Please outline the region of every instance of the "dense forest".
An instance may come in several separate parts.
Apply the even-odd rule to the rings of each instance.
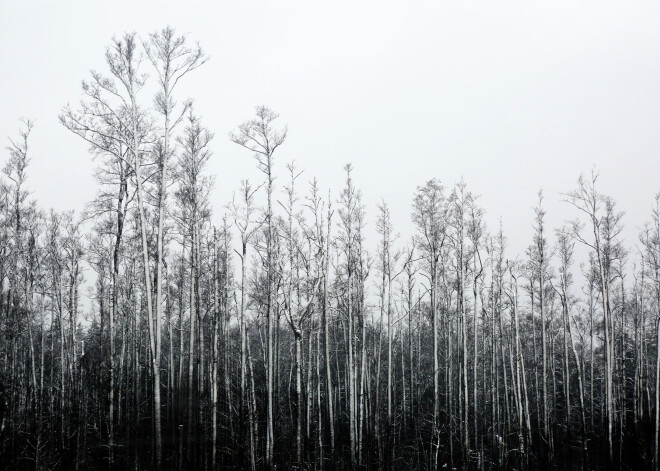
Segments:
[[[422,181],[410,199],[410,241],[399,236],[386,202],[367,209],[350,163],[338,188],[323,188],[286,159],[287,129],[272,109],[258,105],[253,116],[227,132],[236,146],[234,156],[213,156],[213,133],[205,127],[191,100],[177,95],[177,84],[202,71],[207,58],[201,47],[169,27],[141,38],[130,32],[112,40],[105,54],[106,68],[85,78],[76,106],[64,106],[59,117],[62,127],[86,142],[96,163],[97,196],[80,214],[43,209],[31,196],[29,173],[31,162],[30,138],[38,129],[28,120],[9,138],[0,183],[0,469],[57,469],[415,469],[658,469],[660,412],[660,197],[649,203],[649,221],[636,240],[622,240],[623,214],[611,197],[600,192],[597,170],[576,178],[561,196],[568,216],[564,227],[547,228],[542,192],[528,214],[535,231],[524,254],[509,254],[503,227],[486,228],[482,202],[464,182]],[[243,182],[231,202],[211,201],[210,192],[216,182],[206,166],[210,158],[252,158],[263,179]],[[379,235],[368,247],[367,226]]]

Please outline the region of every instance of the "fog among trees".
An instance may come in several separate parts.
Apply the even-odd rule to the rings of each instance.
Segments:
[[[625,209],[601,190],[598,168],[579,169],[560,195],[539,193],[527,216],[534,233],[525,251],[514,254],[508,247],[506,225],[486,226],[487,203],[465,180],[448,181],[441,175],[420,175],[416,192],[399,196],[409,202],[410,216],[403,227],[393,220],[387,200],[368,207],[350,162],[337,161],[345,177],[326,188],[286,155],[297,124],[260,103],[251,116],[238,117],[233,129],[208,129],[192,98],[179,93],[180,85],[204,70],[209,53],[190,36],[166,27],[150,34],[122,33],[108,41],[104,67],[83,78],[79,94],[61,105],[60,132],[73,134],[88,146],[98,192],[82,212],[56,211],[34,197],[29,171],[43,159],[30,145],[41,124],[24,119],[11,131],[0,163],[0,468],[5,469],[144,469],[345,470],[658,469],[660,462],[660,194],[648,203],[648,220],[634,240],[624,239]],[[241,182],[230,201],[216,201],[211,190],[224,181],[208,169],[210,159],[252,159],[260,178]],[[547,199],[558,200],[566,217],[562,225],[553,228],[545,221]],[[234,143],[232,155],[216,155],[213,150],[218,139]]]

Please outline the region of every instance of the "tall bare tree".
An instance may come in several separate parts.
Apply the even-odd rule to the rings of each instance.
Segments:
[[[645,237],[641,238],[645,255],[644,259],[646,263],[645,269],[653,285],[653,293],[656,310],[656,351],[655,374],[655,388],[654,407],[655,411],[654,422],[654,441],[653,464],[657,469],[660,459],[659,441],[660,433],[660,194],[657,194],[655,198],[651,216],[651,221],[648,233]]]
[[[274,172],[274,153],[285,141],[287,134],[287,128],[277,130],[273,123],[279,116],[266,106],[257,106],[254,119],[243,122],[236,131],[231,133],[230,137],[233,142],[251,151],[256,159],[258,168],[266,177],[267,205],[265,217],[266,233],[266,247],[265,268],[267,275],[267,294],[266,312],[267,324],[267,410],[266,433],[266,464],[269,469],[273,467],[274,451],[274,408],[273,395],[275,370],[274,355],[275,304],[275,269],[273,257],[274,243],[273,204],[272,200],[275,176]]]
[[[581,212],[582,216],[587,219],[591,237],[583,235],[584,224],[578,218],[571,223],[571,234],[576,240],[590,248],[594,252],[598,276],[603,314],[603,324],[605,336],[605,405],[609,460],[613,463],[613,429],[614,425],[613,370],[613,322],[610,298],[610,291],[615,261],[622,255],[622,247],[618,238],[622,229],[621,220],[623,213],[616,211],[613,199],[599,193],[596,189],[596,183],[598,179],[598,173],[592,171],[590,178],[580,176],[576,189],[566,195],[566,201]]]
[[[423,186],[418,188],[413,201],[413,213],[412,218],[419,231],[418,244],[425,260],[425,271],[428,277],[429,285],[432,326],[433,350],[433,410],[431,443],[432,451],[432,467],[436,469],[439,450],[438,422],[440,410],[439,370],[438,315],[438,289],[439,261],[446,237],[446,214],[445,199],[442,186],[438,180],[432,179]]]

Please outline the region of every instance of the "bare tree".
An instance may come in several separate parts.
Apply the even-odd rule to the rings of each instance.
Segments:
[[[613,442],[612,437],[614,417],[613,378],[613,323],[610,300],[610,287],[613,275],[614,263],[621,255],[622,249],[618,237],[622,229],[621,220],[623,213],[617,212],[612,198],[600,194],[596,189],[598,175],[594,170],[589,179],[580,176],[577,189],[565,195],[567,202],[580,211],[589,222],[592,238],[583,237],[584,224],[578,218],[572,222],[570,230],[573,238],[594,251],[597,265],[603,315],[603,321],[605,337],[605,403],[609,461],[613,462]]]
[[[548,364],[547,313],[548,309],[546,299],[550,276],[549,267],[549,262],[551,255],[545,233],[545,211],[543,207],[543,193],[539,190],[537,206],[534,210],[535,214],[534,241],[528,250],[530,277],[538,283],[538,294],[541,330],[542,379],[543,429],[543,439],[547,446],[548,457],[552,460],[553,448],[550,403],[548,388]]]
[[[176,169],[176,175],[179,185],[176,194],[183,229],[187,234],[190,245],[190,265],[191,269],[190,290],[190,311],[189,319],[190,323],[187,398],[188,441],[187,456],[188,461],[195,458],[192,454],[193,439],[195,435],[193,427],[194,422],[193,411],[193,395],[194,385],[193,381],[195,349],[195,324],[196,318],[201,317],[200,306],[200,292],[201,252],[200,248],[201,226],[210,216],[209,194],[214,181],[212,177],[205,174],[205,169],[212,154],[209,148],[209,144],[213,137],[212,133],[202,126],[200,119],[190,110],[187,119],[187,123],[182,136],[178,138],[178,143],[181,149],[178,158]]]
[[[267,410],[266,433],[266,464],[269,469],[273,467],[274,441],[273,393],[274,381],[274,321],[275,315],[274,308],[275,302],[273,249],[274,237],[272,196],[275,176],[273,172],[274,158],[274,153],[285,141],[287,134],[287,129],[277,130],[273,127],[273,122],[277,119],[278,115],[265,106],[257,106],[256,111],[256,117],[241,124],[236,131],[230,134],[231,141],[251,151],[257,161],[258,169],[266,176],[267,205],[265,218],[266,230],[266,254],[265,267],[267,274],[267,303],[266,307],[267,329]]]
[[[654,406],[655,410],[654,425],[654,443],[653,466],[658,467],[660,453],[659,449],[660,423],[660,194],[657,193],[652,210],[650,229],[648,234],[642,240],[645,257],[646,267],[644,267],[653,285],[654,300],[656,305],[656,349],[655,380],[655,391]]]
[[[555,288],[561,300],[565,334],[565,362],[567,414],[567,423],[571,422],[570,389],[570,370],[567,347],[570,346],[577,371],[579,402],[580,406],[580,430],[582,443],[583,467],[586,463],[587,444],[586,435],[585,398],[583,369],[575,343],[570,312],[575,301],[569,290],[573,283],[573,277],[570,271],[574,256],[574,243],[566,227],[557,231],[557,251],[560,263],[559,276],[560,288]]]
[[[433,449],[432,454],[432,467],[436,469],[439,449],[438,424],[438,418],[440,410],[439,383],[438,318],[438,266],[441,253],[446,237],[446,217],[445,198],[443,194],[443,188],[439,181],[434,179],[429,181],[423,186],[418,188],[413,201],[413,214],[412,218],[419,231],[418,244],[425,260],[425,271],[428,277],[431,302],[431,307],[433,346],[433,412],[431,445]]]
[[[251,436],[254,419],[251,414],[252,409],[249,405],[249,398],[247,394],[247,325],[245,317],[247,306],[247,295],[246,272],[248,261],[248,247],[253,241],[255,235],[261,228],[261,221],[255,221],[256,209],[254,199],[255,194],[262,186],[253,188],[247,180],[243,180],[241,184],[239,203],[234,200],[230,203],[229,208],[233,216],[235,226],[239,233],[241,251],[235,251],[241,260],[240,289],[241,295],[238,314],[239,322],[240,366],[240,393],[239,406],[244,418],[248,418],[248,425]],[[241,420],[241,428],[243,432],[244,444],[252,443],[245,432],[245,420]],[[254,462],[254,450],[250,449],[250,461]]]
[[[161,323],[163,303],[162,297],[163,277],[163,236],[166,204],[168,169],[168,162],[173,150],[171,143],[171,135],[174,129],[182,120],[191,105],[191,100],[186,101],[176,116],[176,102],[173,95],[174,89],[181,78],[204,63],[207,60],[198,44],[194,49],[187,48],[185,36],[177,36],[173,28],[168,26],[161,31],[151,34],[145,46],[146,54],[157,73],[159,88],[154,100],[156,109],[163,117],[163,125],[156,148],[159,177],[158,182],[158,222],[155,283],[156,292],[154,317],[155,338],[154,353],[152,357],[154,380],[154,408],[155,416],[154,423],[156,434],[156,462],[160,463],[162,456],[160,380],[161,345]]]
[[[349,422],[350,456],[352,470],[356,468],[358,463],[358,441],[356,365],[354,343],[355,338],[354,303],[354,278],[358,263],[357,256],[358,234],[357,221],[361,207],[359,190],[355,188],[351,175],[352,166],[348,163],[344,168],[346,175],[346,184],[340,196],[340,207],[339,211],[340,223],[340,233],[339,238],[345,261],[346,284],[344,289],[346,294],[347,338],[347,370]]]

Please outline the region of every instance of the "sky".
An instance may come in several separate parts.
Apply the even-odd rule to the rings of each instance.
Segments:
[[[230,142],[227,134],[241,122],[252,117],[256,105],[265,104],[280,114],[279,123],[288,126],[288,139],[276,154],[280,191],[290,161],[304,171],[299,187],[303,192],[313,177],[336,198],[344,183],[344,164],[352,162],[355,182],[363,192],[369,235],[375,241],[376,204],[383,199],[390,207],[395,228],[404,240],[411,235],[410,206],[416,188],[435,177],[449,189],[462,178],[484,208],[489,229],[495,232],[501,219],[511,255],[522,254],[531,240],[537,191],[544,189],[548,227],[557,227],[578,214],[562,200],[562,193],[573,189],[580,173],[600,170],[599,190],[614,197],[624,215],[626,244],[632,249],[660,186],[660,2],[616,1],[472,1],[468,2],[256,1],[130,1],[94,2],[2,0],[0,4],[0,136],[15,137],[23,116],[34,120],[28,187],[43,208],[80,210],[95,195],[94,164],[86,144],[59,124],[57,116],[68,102],[75,108],[81,98],[81,81],[89,78],[92,69],[105,73],[104,52],[112,37],[132,30],[143,36],[169,25],[203,47],[211,60],[185,78],[177,92],[178,99],[192,98],[205,126],[215,133],[209,171],[217,177],[212,199],[216,223],[243,178],[257,182],[261,177],[249,152]],[[0,164],[9,156],[2,145]]]

